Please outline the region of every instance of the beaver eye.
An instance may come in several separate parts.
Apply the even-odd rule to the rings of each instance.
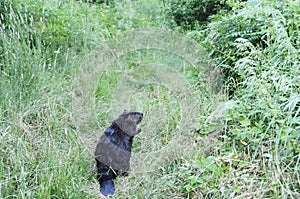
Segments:
[[[137,117],[143,117],[143,114],[139,113],[138,112]]]

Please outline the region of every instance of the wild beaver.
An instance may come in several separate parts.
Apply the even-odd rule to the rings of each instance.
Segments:
[[[101,137],[96,147],[95,153],[95,157],[97,165],[97,178],[99,182],[100,186],[100,192],[104,195],[113,195],[115,191],[115,188],[113,180],[119,175],[126,175],[126,171],[128,171],[130,166],[130,162],[132,142],[134,136],[141,132],[141,129],[137,129],[137,125],[142,121],[143,117],[143,113],[135,111],[124,110],[122,114],[116,119],[112,123],[105,131]]]

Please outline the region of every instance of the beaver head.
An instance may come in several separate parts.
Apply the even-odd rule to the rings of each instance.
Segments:
[[[122,114],[114,121],[122,131],[131,136],[135,136],[137,134],[141,132],[141,129],[137,129],[137,125],[142,121],[143,117],[143,113],[135,111],[129,110],[124,110]]]

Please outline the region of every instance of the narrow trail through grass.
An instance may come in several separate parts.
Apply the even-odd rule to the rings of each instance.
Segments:
[[[199,122],[198,116],[206,108],[202,106],[202,101],[212,101],[215,96],[211,94],[211,87],[207,86],[204,80],[209,75],[205,52],[195,44],[190,42],[178,34],[154,30],[127,33],[117,38],[112,48],[107,46],[92,56],[97,60],[88,59],[89,63],[86,68],[82,70],[75,82],[74,111],[79,115],[84,115],[76,123],[80,129],[86,129],[86,124],[90,130],[82,133],[82,140],[88,140],[87,145],[90,151],[94,151],[94,144],[107,126],[124,109],[140,110],[146,114],[141,126],[143,132],[137,136],[134,141],[130,175],[128,178],[118,178],[116,199],[132,196],[139,198],[150,196],[154,198],[164,198],[176,195],[161,177],[163,177],[162,172],[166,167],[182,162],[191,157],[196,158],[202,153],[201,149],[195,144],[194,131]],[[203,60],[195,60],[190,52],[202,53]],[[195,83],[200,81],[204,83],[200,86]],[[97,53],[101,58],[97,59]],[[96,181],[94,187],[98,187]]]

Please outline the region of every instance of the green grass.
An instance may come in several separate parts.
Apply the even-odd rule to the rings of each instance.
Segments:
[[[143,132],[134,139],[130,176],[116,179],[117,192],[114,198],[299,198],[299,174],[300,154],[299,137],[299,23],[296,19],[299,14],[299,5],[294,1],[284,4],[274,0],[269,0],[263,3],[256,1],[236,5],[234,13],[222,13],[215,15],[207,26],[188,32],[198,43],[175,32],[164,30],[171,23],[164,17],[163,1],[117,1],[111,5],[92,4],[79,1],[13,1],[2,0],[0,4],[0,130],[1,150],[0,171],[0,198],[99,198],[98,184],[95,177],[93,151],[102,132],[124,109],[135,109],[146,113],[141,126]],[[199,42],[206,47],[211,56],[209,61]],[[223,77],[224,87],[221,82],[219,77]]]
[[[218,141],[219,145],[212,154],[218,166],[223,169],[221,177],[211,179],[214,183],[208,190],[214,189],[218,190],[225,185],[230,186],[224,188],[222,194],[227,197],[232,196],[239,198],[253,197],[258,198],[299,198],[299,144],[299,72],[299,42],[294,40],[300,36],[294,33],[300,28],[294,28],[300,23],[290,19],[290,15],[299,15],[299,5],[292,1],[287,4],[277,1],[249,1],[245,4],[238,4],[245,8],[232,13],[215,16],[205,30],[196,30],[190,34],[204,43],[223,74],[227,95],[235,103],[226,114],[224,124]],[[291,14],[286,14],[287,9]]]

